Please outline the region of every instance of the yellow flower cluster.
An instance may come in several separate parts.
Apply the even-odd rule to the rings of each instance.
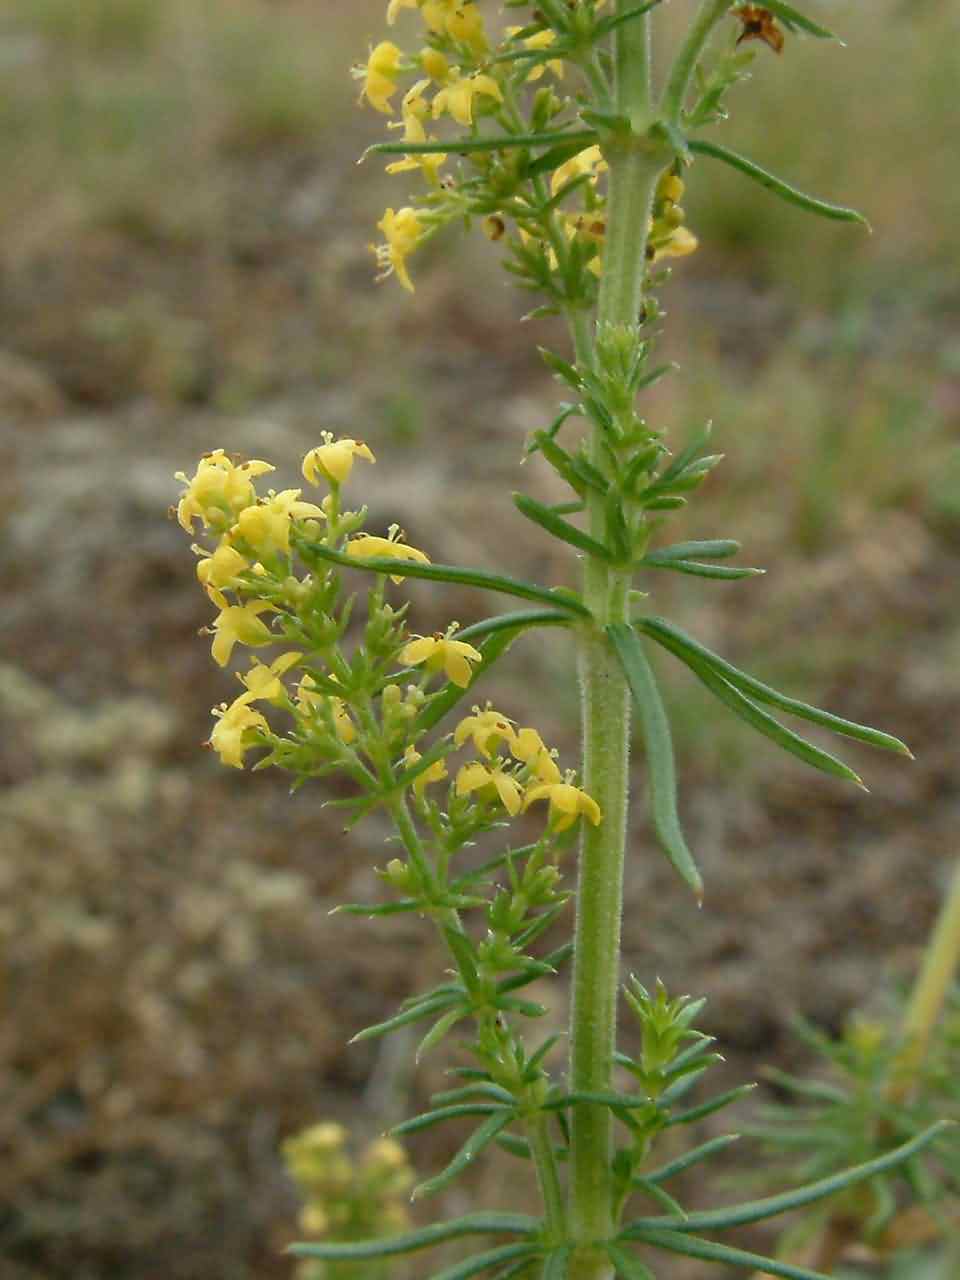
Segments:
[[[347,1151],[347,1131],[339,1124],[327,1122],[314,1125],[283,1142],[282,1149],[287,1170],[305,1201],[300,1214],[300,1228],[310,1236],[321,1237],[334,1233],[341,1239],[362,1240],[393,1234],[405,1228],[410,1220],[403,1202],[415,1177],[403,1148],[391,1138],[378,1138],[369,1143],[357,1159]]]
[[[401,141],[416,145],[437,141],[427,130],[427,121],[447,117],[466,130],[474,126],[478,114],[496,111],[504,102],[503,82],[489,65],[491,41],[478,5],[472,0],[389,0],[385,16],[392,27],[405,9],[418,12],[427,43],[415,54],[408,55],[391,40],[382,40],[371,49],[366,63],[354,68],[354,75],[362,82],[361,99],[385,115],[395,114],[394,100],[406,75],[418,76],[399,101],[400,121],[391,121],[389,127],[402,130]],[[378,225],[384,242],[370,246],[377,260],[379,280],[394,274],[404,288],[414,290],[407,266],[408,258],[445,217],[413,206],[388,207]],[[386,166],[390,174],[420,170],[432,191],[441,190],[440,171],[448,158],[444,152],[425,154],[410,153]],[[553,44],[556,34],[546,29],[520,41],[520,46],[535,54]],[[546,68],[561,76],[563,64],[555,58],[546,64],[535,63],[526,78],[532,82],[542,77]],[[521,28],[511,27],[505,30],[506,39],[515,39]]]
[[[549,818],[552,829],[557,832],[567,829],[582,815],[596,826],[602,821],[602,814],[595,800],[571,781],[571,775],[562,775],[552,750],[548,749],[537,731],[529,727],[517,729],[511,720],[487,704],[485,708],[473,707],[472,714],[460,721],[454,732],[454,745],[461,748],[469,739],[481,758],[462,767],[456,776],[455,789],[457,796],[494,794],[510,816],[515,816],[540,800],[549,801]],[[497,753],[501,745],[505,746],[516,765],[511,766],[506,758]]]

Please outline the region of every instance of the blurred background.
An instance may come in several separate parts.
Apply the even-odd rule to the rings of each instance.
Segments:
[[[516,326],[525,304],[496,270],[497,246],[449,233],[413,261],[417,294],[375,284],[368,246],[385,203],[404,204],[407,179],[354,161],[384,122],[358,106],[347,68],[383,35],[383,0],[2,0],[0,11],[0,463],[3,601],[0,664],[0,936],[3,953],[0,1055],[0,1276],[5,1280],[272,1280],[292,1275],[281,1248],[297,1235],[298,1200],[280,1161],[279,1142],[305,1125],[333,1118],[370,1138],[443,1086],[444,1050],[413,1072],[405,1046],[346,1042],[434,976],[442,961],[421,921],[328,918],[336,902],[375,896],[384,829],[374,818],[344,837],[319,785],[290,798],[282,775],[234,773],[202,750],[211,706],[236,692],[195,633],[210,617],[183,532],[166,518],[178,471],[215,446],[275,461],[284,488],[323,428],[369,440],[379,459],[354,485],[379,533],[394,519],[432,556],[572,584],[576,567],[511,508],[525,432],[546,424],[560,395],[532,348],[565,339],[549,321]],[[956,153],[960,18],[949,0],[809,0],[809,12],[839,29],[849,47],[791,38],[781,59],[761,47],[752,84],[733,95],[734,118],[713,135],[815,194],[864,208],[875,232],[814,220],[704,159],[694,167],[686,206],[702,249],[679,265],[667,290],[665,354],[683,365],[651,395],[650,418],[681,442],[708,416],[728,460],[671,530],[676,537],[737,536],[768,577],[743,584],[655,580],[655,606],[737,663],[835,711],[905,735],[918,753],[913,765],[847,745],[871,796],[814,775],[747,732],[678,669],[660,663],[676,725],[684,817],[708,884],[700,913],[654,849],[638,806],[628,874],[624,963],[643,980],[709,996],[704,1024],[728,1059],[717,1082],[738,1084],[769,1062],[802,1072],[808,1060],[788,1024],[797,1011],[836,1032],[852,1010],[911,976],[956,850],[960,528],[960,197]],[[518,642],[507,668],[480,692],[575,757],[577,695],[563,638]],[[441,1207],[520,1204],[525,1175],[500,1154]],[[440,596],[412,588],[414,630],[484,617],[490,601],[462,588]],[[463,1136],[436,1129],[410,1148],[419,1169],[432,1172]],[[551,474],[531,460],[522,487],[550,496]],[[733,1165],[711,1183],[713,1201],[732,1195]],[[546,996],[564,1018],[562,984]]]

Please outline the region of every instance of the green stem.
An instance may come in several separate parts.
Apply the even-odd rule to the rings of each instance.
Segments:
[[[553,1240],[560,1241],[564,1238],[565,1207],[554,1150],[548,1131],[548,1117],[542,1112],[535,1112],[526,1123],[531,1151],[543,1200],[547,1233]],[[411,818],[405,800],[401,797],[391,807],[391,813],[404,846],[424,881],[434,890],[437,886],[437,877],[431,867],[415,824]],[[438,908],[431,913],[442,937],[444,928],[464,933],[459,913],[454,908]],[[452,948],[447,948],[465,988],[476,998],[479,993],[476,982],[465,972]],[[488,1014],[496,1019],[496,1011],[491,1009]],[[482,1012],[478,1010],[478,1017],[483,1017]]]
[[[679,124],[689,84],[695,68],[717,24],[731,8],[731,0],[702,0],[700,8],[679,50],[669,73],[662,101],[662,112],[665,119],[673,125]]]
[[[924,960],[904,1015],[902,1028],[903,1048],[893,1066],[889,1094],[891,1101],[902,1102],[907,1100],[914,1086],[932,1035],[960,963],[960,865],[958,863],[947,895],[925,953]]]
[[[584,598],[595,619],[582,633],[579,662],[582,703],[584,789],[598,802],[604,818],[598,828],[584,823],[580,858],[571,1024],[570,1089],[603,1092],[611,1090],[619,979],[622,884],[628,800],[630,695],[623,673],[602,630],[606,624],[625,620],[629,574],[590,558],[584,568]],[[608,215],[598,313],[598,325],[636,325],[641,304],[649,217],[656,181],[667,160],[644,137],[649,109],[649,39],[645,18],[617,28],[617,110],[634,122],[631,137],[608,146],[609,180]],[[610,1262],[598,1245],[614,1232],[613,1121],[608,1108],[586,1104],[573,1111],[569,1200],[569,1228],[574,1249],[569,1280],[608,1280],[612,1273]],[[591,534],[604,536],[604,508],[601,494],[587,500]],[[592,359],[583,324],[574,324],[578,358],[587,364]],[[606,466],[600,429],[595,427],[590,446],[591,461]],[[634,0],[618,0],[618,12],[626,12]]]
[[[545,1232],[549,1243],[561,1243],[565,1237],[566,1209],[554,1149],[549,1133],[549,1119],[542,1111],[528,1119],[527,1132],[545,1211]]]

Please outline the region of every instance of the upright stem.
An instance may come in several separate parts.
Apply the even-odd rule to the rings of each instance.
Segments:
[[[626,681],[602,628],[625,619],[629,575],[592,557],[584,567],[584,598],[596,621],[582,635],[579,658],[582,711],[584,787],[599,803],[604,818],[598,828],[584,823],[578,888],[571,1028],[570,1088],[575,1091],[609,1091],[611,1087],[618,996],[623,864],[627,816],[630,696]],[[609,171],[608,213],[598,315],[599,325],[636,325],[640,308],[649,217],[656,180],[667,161],[645,138],[650,103],[648,23],[643,18],[622,24],[616,33],[617,110],[631,120],[634,132],[606,148]],[[610,1263],[598,1244],[613,1235],[612,1118],[608,1108],[581,1104],[573,1112],[569,1197],[569,1228],[575,1248],[569,1271],[570,1280],[608,1280]],[[588,498],[589,526],[594,537],[604,537],[604,507],[601,495]],[[595,465],[606,467],[601,431],[595,427],[589,452]],[[592,360],[591,344],[581,324],[575,331],[580,361]],[[618,13],[633,7],[633,0],[618,0]]]

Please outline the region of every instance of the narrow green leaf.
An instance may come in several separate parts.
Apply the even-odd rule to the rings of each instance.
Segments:
[[[631,1184],[639,1191],[653,1199],[672,1216],[676,1217],[682,1220],[688,1216],[680,1203],[656,1184],[640,1174],[636,1174],[631,1179]]]
[[[722,1061],[721,1055],[711,1055],[713,1060],[704,1064],[698,1063],[691,1064],[686,1073],[682,1073],[659,1097],[658,1101],[661,1106],[670,1106],[677,1102],[689,1092],[708,1068],[717,1061]]]
[[[670,558],[662,558],[656,552],[646,555],[638,564],[644,567],[656,568],[674,571],[689,575],[719,580],[736,580],[764,575],[766,571],[762,568],[723,566],[689,560]]]
[[[831,1280],[822,1273],[703,1239],[677,1231],[661,1230],[643,1231],[632,1238],[674,1253],[737,1267],[755,1270],[762,1274],[784,1277],[788,1280]]]
[[[553,1250],[546,1255],[541,1274],[541,1280],[567,1280],[569,1263],[572,1250],[568,1245]]]
[[[535,453],[539,450],[538,437],[545,434],[551,439],[555,439],[560,429],[569,417],[579,414],[580,406],[576,404],[562,403],[560,411],[545,432],[541,431],[535,432],[528,442],[525,448],[526,457]]]
[[[775,744],[820,771],[852,782],[866,790],[861,778],[840,759],[814,746],[775,719],[708,666],[698,663],[690,667],[705,686],[725,705],[758,732],[772,740]]]
[[[708,422],[673,459],[659,476],[655,480],[655,485],[659,487],[666,486],[679,477],[696,458],[708,442],[712,434],[712,422]]]
[[[497,1103],[466,1103],[439,1107],[399,1123],[390,1130],[392,1136],[400,1137],[425,1130],[448,1120],[469,1116],[474,1117],[479,1116],[488,1117],[508,1113],[513,1104],[512,1098],[508,1109]]]
[[[681,496],[667,495],[666,496],[654,497],[648,499],[644,499],[644,505],[649,511],[662,510],[677,510],[687,505],[687,500]]]
[[[445,1091],[431,1095],[430,1102],[435,1106],[453,1105],[479,1097],[485,1097],[495,1102],[512,1106],[516,1100],[510,1092],[488,1080],[478,1080],[457,1089]]]
[[[552,610],[532,610],[507,613],[489,618],[464,628],[457,633],[457,638],[473,643],[480,638],[502,631],[510,631],[517,634],[530,628],[544,626],[570,626],[572,621],[570,614]]]
[[[358,1043],[368,1039],[375,1038],[428,1016],[449,1006],[457,997],[450,995],[443,995],[406,1009],[391,1018],[363,1029],[354,1036],[349,1043]]]
[[[835,1105],[848,1105],[851,1101],[851,1095],[845,1090],[822,1081],[806,1080],[773,1067],[764,1067],[761,1073],[765,1079],[800,1096]]]
[[[662,848],[671,863],[692,890],[699,901],[703,895],[703,882],[683,835],[676,808],[676,781],[672,742],[668,719],[654,678],[639,638],[629,625],[612,623],[606,630],[626,677],[636,705],[647,754],[650,777],[651,806],[654,828]]]
[[[468,1010],[461,1008],[456,1008],[443,1015],[423,1037],[417,1046],[414,1055],[414,1061],[418,1065],[425,1056],[442,1041],[458,1022],[468,1015]]]
[[[541,1109],[545,1111],[564,1110],[580,1104],[590,1104],[606,1106],[612,1110],[624,1110],[637,1109],[647,1106],[649,1100],[643,1096],[612,1092],[590,1091],[576,1091],[550,1099],[542,1105]]]
[[[609,1243],[605,1246],[607,1254],[615,1269],[618,1280],[655,1280],[654,1273],[648,1268],[628,1250],[613,1243]]]
[[[797,29],[815,37],[822,39],[834,40],[841,44],[845,43],[831,31],[815,22],[782,0],[764,0],[764,7],[780,18],[789,30]]]
[[[531,1148],[527,1140],[513,1134],[499,1133],[495,1140],[495,1144],[510,1154],[520,1158],[530,1160],[532,1156]]]
[[[667,1121],[667,1127],[692,1123],[718,1111],[738,1100],[754,1090],[757,1086],[751,1083],[734,1088],[683,1112],[672,1114]]]
[[[347,567],[387,576],[410,577],[428,580],[453,582],[477,587],[550,604],[588,618],[589,610],[572,594],[557,591],[486,571],[439,564],[424,564],[412,561],[384,557],[356,558],[333,550],[319,543],[303,541],[301,546],[303,553]]]
[[[515,506],[524,516],[544,529],[552,535],[585,552],[591,556],[609,563],[615,558],[606,546],[558,515],[548,507],[521,493],[515,491],[512,495]]]
[[[538,351],[543,361],[552,372],[573,389],[579,391],[583,385],[583,377],[576,367],[546,347],[538,347]]]
[[[475,953],[472,941],[467,934],[460,930],[444,925],[443,935],[454,957],[461,975],[466,986],[471,988],[478,980]]]
[[[550,1051],[563,1037],[562,1033],[557,1033],[548,1037],[531,1056],[526,1066],[526,1072],[529,1073],[532,1069],[539,1068],[540,1064]]]
[[[524,1276],[526,1280],[530,1280],[532,1260],[528,1258],[521,1258],[520,1262],[516,1262],[496,1274],[494,1280],[514,1280],[518,1277]]]
[[[342,914],[374,917],[385,916],[424,909],[420,899],[411,899],[407,898],[383,904],[372,904],[354,903],[340,904],[331,911],[330,915]]]
[[[435,154],[439,153],[460,155],[474,152],[495,151],[519,148],[528,148],[558,144],[576,144],[578,150],[587,147],[598,139],[595,130],[567,130],[563,131],[548,131],[536,134],[506,134],[493,137],[462,137],[443,141],[419,143],[385,142],[372,144],[365,150],[361,159],[370,154],[397,155]]]
[[[437,1192],[445,1187],[469,1166],[477,1155],[510,1123],[517,1117],[515,1111],[498,1107],[496,1114],[491,1114],[474,1132],[467,1140],[441,1173],[419,1184],[412,1192],[412,1199],[417,1199]]]
[[[529,1244],[512,1244],[498,1247],[455,1264],[431,1276],[429,1280],[466,1280],[502,1263],[516,1260],[521,1258],[531,1259],[537,1256],[540,1252],[537,1246]]]
[[[675,1160],[648,1172],[645,1176],[647,1183],[658,1184],[678,1175],[694,1165],[725,1149],[733,1143],[739,1140],[739,1134],[729,1134],[712,1139],[686,1152]]]
[[[624,1234],[633,1237],[634,1228],[661,1227],[684,1231],[717,1230],[750,1224],[796,1209],[833,1195],[854,1185],[871,1179],[906,1162],[930,1144],[946,1130],[956,1126],[950,1121],[941,1121],[929,1128],[912,1140],[879,1157],[791,1191],[722,1209],[688,1214],[684,1220],[662,1219],[639,1219],[625,1227]]]
[[[714,539],[683,542],[656,549],[646,555],[641,563],[656,560],[661,563],[671,560],[685,560],[693,558],[714,559],[726,559],[738,553],[741,549],[741,545],[738,541],[730,539]]]
[[[296,1243],[288,1246],[286,1252],[296,1256],[316,1257],[331,1261],[358,1261],[413,1252],[458,1238],[478,1234],[533,1236],[540,1226],[540,1221],[526,1215],[504,1213],[476,1213],[400,1235],[359,1242],[320,1242]]]
[[[593,41],[601,39],[622,24],[642,16],[650,11],[663,1],[661,0],[647,0],[647,3],[603,19],[595,24],[591,38]]]
[[[845,719],[783,694],[735,667],[699,643],[689,635],[663,618],[647,617],[634,620],[633,625],[659,643],[688,665],[696,659],[710,666],[728,682],[757,700],[835,732],[881,749],[890,750],[913,758],[909,748],[894,736]]]
[[[624,514],[622,495],[612,490],[608,495],[605,504],[605,527],[607,540],[617,560],[622,563],[629,562],[633,554],[633,540]]]
[[[692,152],[722,161],[754,180],[784,200],[811,213],[833,220],[860,223],[870,231],[870,224],[864,216],[854,209],[833,204],[807,195],[771,174],[758,165],[742,156],[718,144],[703,140],[694,140],[689,143]]]

